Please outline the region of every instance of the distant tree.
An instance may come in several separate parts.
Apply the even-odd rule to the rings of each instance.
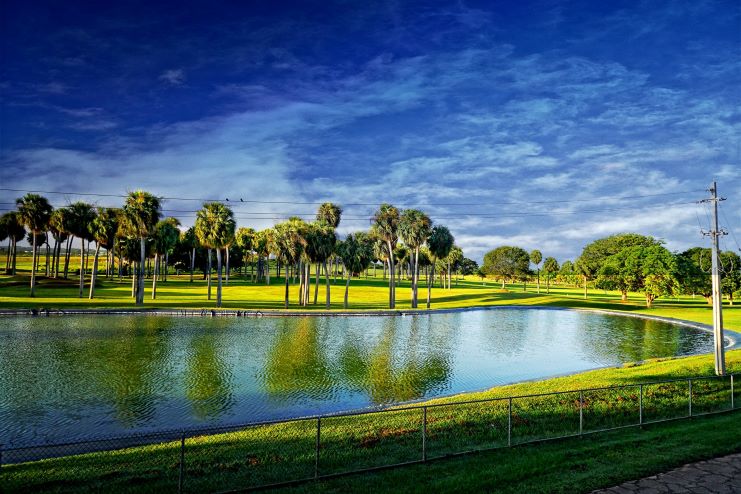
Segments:
[[[219,202],[206,202],[196,215],[195,230],[196,235],[202,245],[208,248],[216,250],[217,262],[217,282],[216,307],[222,307],[222,252],[227,246],[231,244],[234,238],[235,228],[235,223],[233,211],[227,206]]]
[[[730,304],[733,305],[734,297],[734,293],[738,292],[741,288],[741,258],[735,253],[731,251],[725,251],[720,254],[719,261],[722,270],[721,287],[721,292],[727,296]]]
[[[357,275],[367,268],[373,260],[373,254],[372,241],[366,233],[362,232],[348,235],[344,241],[340,242],[337,249],[340,256],[347,271],[346,283],[344,299],[344,308],[348,309],[348,298],[350,279],[353,275]]]
[[[426,241],[430,234],[432,226],[432,222],[428,216],[420,210],[412,209],[407,209],[401,214],[401,218],[399,226],[399,232],[405,244],[410,248],[413,255],[412,262],[412,285],[411,304],[412,308],[417,308],[418,304],[419,257],[419,251]]]
[[[18,212],[18,216],[23,224],[29,229],[32,234],[33,239],[32,252],[32,262],[30,288],[30,297],[35,296],[35,279],[37,256],[37,236],[44,232],[48,229],[48,225],[53,209],[46,198],[36,194],[29,193],[22,198],[16,199],[16,204]]]
[[[389,309],[395,308],[395,275],[394,250],[398,241],[400,217],[400,213],[397,208],[389,204],[383,203],[374,214],[373,219],[373,225],[374,235],[383,240],[389,261],[390,280],[389,283]]]
[[[17,242],[23,240],[26,234],[26,231],[22,221],[17,211],[11,211],[4,214],[0,220],[3,224],[8,236],[9,242],[9,249],[6,261],[6,273],[15,276],[16,272]]]
[[[196,258],[196,250],[198,246],[198,241],[194,227],[190,227],[185,231],[181,233],[180,240],[180,244],[188,253],[188,257],[190,269],[190,281],[192,284]]]
[[[152,279],[152,300],[156,299],[156,294],[157,282],[161,271],[160,266],[162,262],[162,257],[165,256],[165,263],[164,272],[167,273],[167,267],[169,260],[169,254],[175,248],[180,236],[180,232],[178,228],[180,222],[175,218],[169,217],[159,221],[156,225],[152,235],[154,259],[154,271]],[[166,274],[162,278],[166,278]]]
[[[93,268],[91,274],[91,281],[89,293],[89,299],[93,299],[95,295],[95,288],[97,276],[99,255],[101,247],[112,248],[117,230],[119,226],[119,210],[114,208],[99,208],[97,214],[89,226],[89,230],[92,237],[96,243],[96,248],[94,256]]]
[[[537,272],[537,293],[540,293],[540,264],[543,258],[541,251],[537,250],[531,251],[530,256],[530,262],[536,266]]]
[[[160,217],[161,202],[159,198],[147,192],[139,190],[139,191],[130,192],[127,196],[122,211],[122,218],[126,226],[126,230],[133,236],[139,238],[140,245],[139,268],[136,293],[136,305],[142,305],[144,298],[144,266],[146,258],[146,242],[148,237],[153,234]]]
[[[677,256],[678,275],[681,291],[686,294],[693,295],[697,294],[703,296],[706,300],[708,304],[712,304],[711,259],[711,248],[693,247],[681,253]]]
[[[622,233],[596,240],[585,246],[575,264],[575,270],[582,278],[584,285],[584,298],[587,298],[587,287],[589,281],[595,279],[606,259],[626,248],[636,246],[643,246],[660,245],[663,243],[651,237],[633,233]]]
[[[460,273],[465,276],[477,274],[478,270],[479,270],[479,266],[477,262],[471,259],[465,257],[461,260],[460,267]]]
[[[638,245],[624,249],[605,260],[601,272],[608,271],[607,277],[622,291],[640,291],[644,293],[647,307],[650,308],[656,298],[666,295],[673,295],[679,290],[679,284],[677,278],[677,264],[675,256],[661,245],[642,246]]]
[[[245,259],[243,260],[246,264],[248,260],[252,269],[252,264],[251,260],[254,247],[255,234],[255,230],[252,228],[240,227],[235,234],[235,243],[242,249]],[[245,277],[246,275],[246,269],[245,271]]]
[[[552,257],[547,257],[544,262],[543,267],[543,273],[545,274],[546,280],[547,293],[550,294],[550,280],[557,274],[559,270],[559,266],[557,260]]]
[[[95,208],[90,204],[79,201],[71,204],[67,207],[69,219],[69,227],[72,235],[80,240],[80,269],[79,290],[78,297],[83,298],[85,277],[86,255],[85,242],[93,240],[90,231],[90,227],[97,214]]]
[[[450,289],[452,280],[452,272],[459,264],[463,258],[463,252],[461,248],[455,245],[454,245],[444,260],[446,265],[445,266],[446,271],[447,275],[447,288]]]
[[[483,268],[486,273],[498,277],[502,280],[502,288],[505,287],[506,280],[512,280],[525,275],[529,272],[530,257],[526,250],[519,247],[511,246],[501,246],[490,251],[485,254]]]
[[[343,211],[342,207],[330,202],[325,202],[319,206],[316,216],[316,220],[319,222],[323,222],[330,226],[332,229],[336,229],[339,225],[341,221],[341,216]]]
[[[572,261],[567,260],[562,263],[557,275],[557,278],[560,282],[575,285],[577,285],[576,274],[574,265]]]
[[[434,283],[435,271],[436,262],[447,257],[454,245],[454,238],[448,228],[441,225],[437,225],[431,229],[427,242],[431,257],[431,276],[428,277],[427,288],[427,302],[426,306],[429,310],[431,303],[431,290]]]
[[[286,267],[285,280],[285,295],[284,304],[287,309],[289,305],[289,279],[287,267],[291,265],[297,265],[302,259],[307,244],[305,236],[308,225],[304,221],[297,218],[292,218],[287,221],[275,225],[273,234],[277,255]]]
[[[53,264],[52,273],[52,277],[58,277],[59,271],[59,265],[60,261],[62,244],[67,240],[68,236],[66,229],[65,215],[67,212],[66,208],[58,208],[53,211],[49,221],[49,231],[51,232],[55,242],[52,259]]]

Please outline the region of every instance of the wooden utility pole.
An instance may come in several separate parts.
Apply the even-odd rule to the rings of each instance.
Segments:
[[[710,189],[711,197],[700,201],[702,203],[712,203],[713,214],[711,230],[707,232],[703,231],[703,235],[711,237],[711,249],[712,253],[711,258],[712,266],[711,270],[712,290],[712,298],[714,341],[715,371],[717,375],[724,375],[726,371],[725,360],[725,353],[723,331],[721,285],[719,262],[719,246],[718,237],[728,234],[725,230],[719,229],[718,222],[718,202],[726,199],[717,197],[717,184],[714,180]]]

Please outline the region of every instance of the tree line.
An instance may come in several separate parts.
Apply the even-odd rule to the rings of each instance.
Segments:
[[[539,293],[541,273],[545,277],[548,293],[552,279],[557,279],[562,282],[582,285],[587,299],[590,284],[599,289],[620,291],[623,302],[627,300],[628,292],[638,292],[644,295],[647,307],[651,307],[656,299],[663,296],[700,295],[712,304],[712,290],[710,274],[711,248],[694,247],[682,252],[674,253],[665,248],[662,241],[652,237],[631,233],[623,233],[595,240],[584,247],[581,254],[574,262],[564,261],[561,266],[554,257],[547,257],[543,262],[542,253],[537,249],[529,253],[524,249],[514,246],[502,246],[485,253],[481,276],[490,275],[500,278],[504,289],[506,281],[520,280],[526,284],[536,274]],[[722,269],[721,290],[732,306],[734,297],[741,289],[741,258],[731,250],[720,253],[720,262]],[[536,266],[536,272],[531,269],[532,265]]]
[[[46,245],[46,276],[68,278],[73,239],[80,240],[79,297],[83,297],[89,260],[93,256],[87,298],[94,299],[100,256],[104,254],[105,276],[112,277],[117,264],[119,279],[126,273],[132,277],[132,296],[138,306],[144,303],[146,267],[150,266],[152,277],[151,298],[156,299],[158,278],[166,278],[172,256],[176,268],[189,269],[191,283],[197,263],[201,268],[207,281],[207,299],[211,301],[213,260],[216,256],[216,307],[222,306],[222,287],[229,282],[230,268],[250,265],[252,282],[270,284],[272,258],[277,278],[283,273],[285,283],[284,306],[289,307],[289,281],[293,280],[299,284],[298,303],[303,306],[310,304],[311,266],[315,268],[313,304],[317,304],[321,273],[324,275],[326,308],[330,307],[330,272],[334,267],[335,278],[341,267],[345,280],[344,307],[347,309],[350,279],[380,262],[389,281],[389,308],[395,308],[397,283],[404,274],[411,280],[410,300],[413,308],[418,308],[420,272],[424,271],[426,282],[426,307],[430,307],[432,290],[436,274],[441,285],[450,289],[453,271],[473,274],[479,265],[464,256],[447,227],[434,224],[427,214],[417,209],[401,209],[383,203],[374,214],[370,230],[350,233],[343,241],[337,238],[336,230],[341,221],[342,207],[329,202],[319,205],[315,221],[310,222],[294,217],[263,230],[237,226],[232,208],[221,202],[205,202],[197,213],[194,226],[181,232],[179,220],[172,217],[162,218],[162,204],[159,198],[145,191],[128,193],[121,208],[97,207],[80,201],[54,209],[45,197],[30,193],[16,200],[16,210],[0,216],[0,242],[8,240],[6,272],[16,275],[17,242],[26,238],[32,247],[30,295],[34,297],[40,247]]]

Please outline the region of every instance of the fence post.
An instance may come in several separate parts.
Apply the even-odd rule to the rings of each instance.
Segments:
[[[511,446],[512,420],[512,400],[511,396],[508,400],[508,446]]]
[[[422,440],[422,460],[425,461],[427,460],[426,444],[427,428],[427,406],[423,406],[423,417]]]
[[[688,416],[692,418],[692,379],[688,379]]]
[[[642,426],[643,424],[643,384],[639,384],[639,425]]]
[[[317,418],[317,431],[316,435],[315,454],[315,478],[318,478],[319,474],[319,456],[320,446],[321,424],[321,416]]]
[[[184,478],[185,456],[185,432],[181,432],[180,451],[179,471],[178,484],[178,493],[180,494],[183,492]]]
[[[579,435],[583,435],[583,413],[584,397],[583,390],[580,390],[579,405]]]

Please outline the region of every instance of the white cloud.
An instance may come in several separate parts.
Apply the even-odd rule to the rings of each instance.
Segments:
[[[181,69],[168,69],[161,73],[158,78],[160,80],[174,86],[179,86],[185,83],[185,72]]]

